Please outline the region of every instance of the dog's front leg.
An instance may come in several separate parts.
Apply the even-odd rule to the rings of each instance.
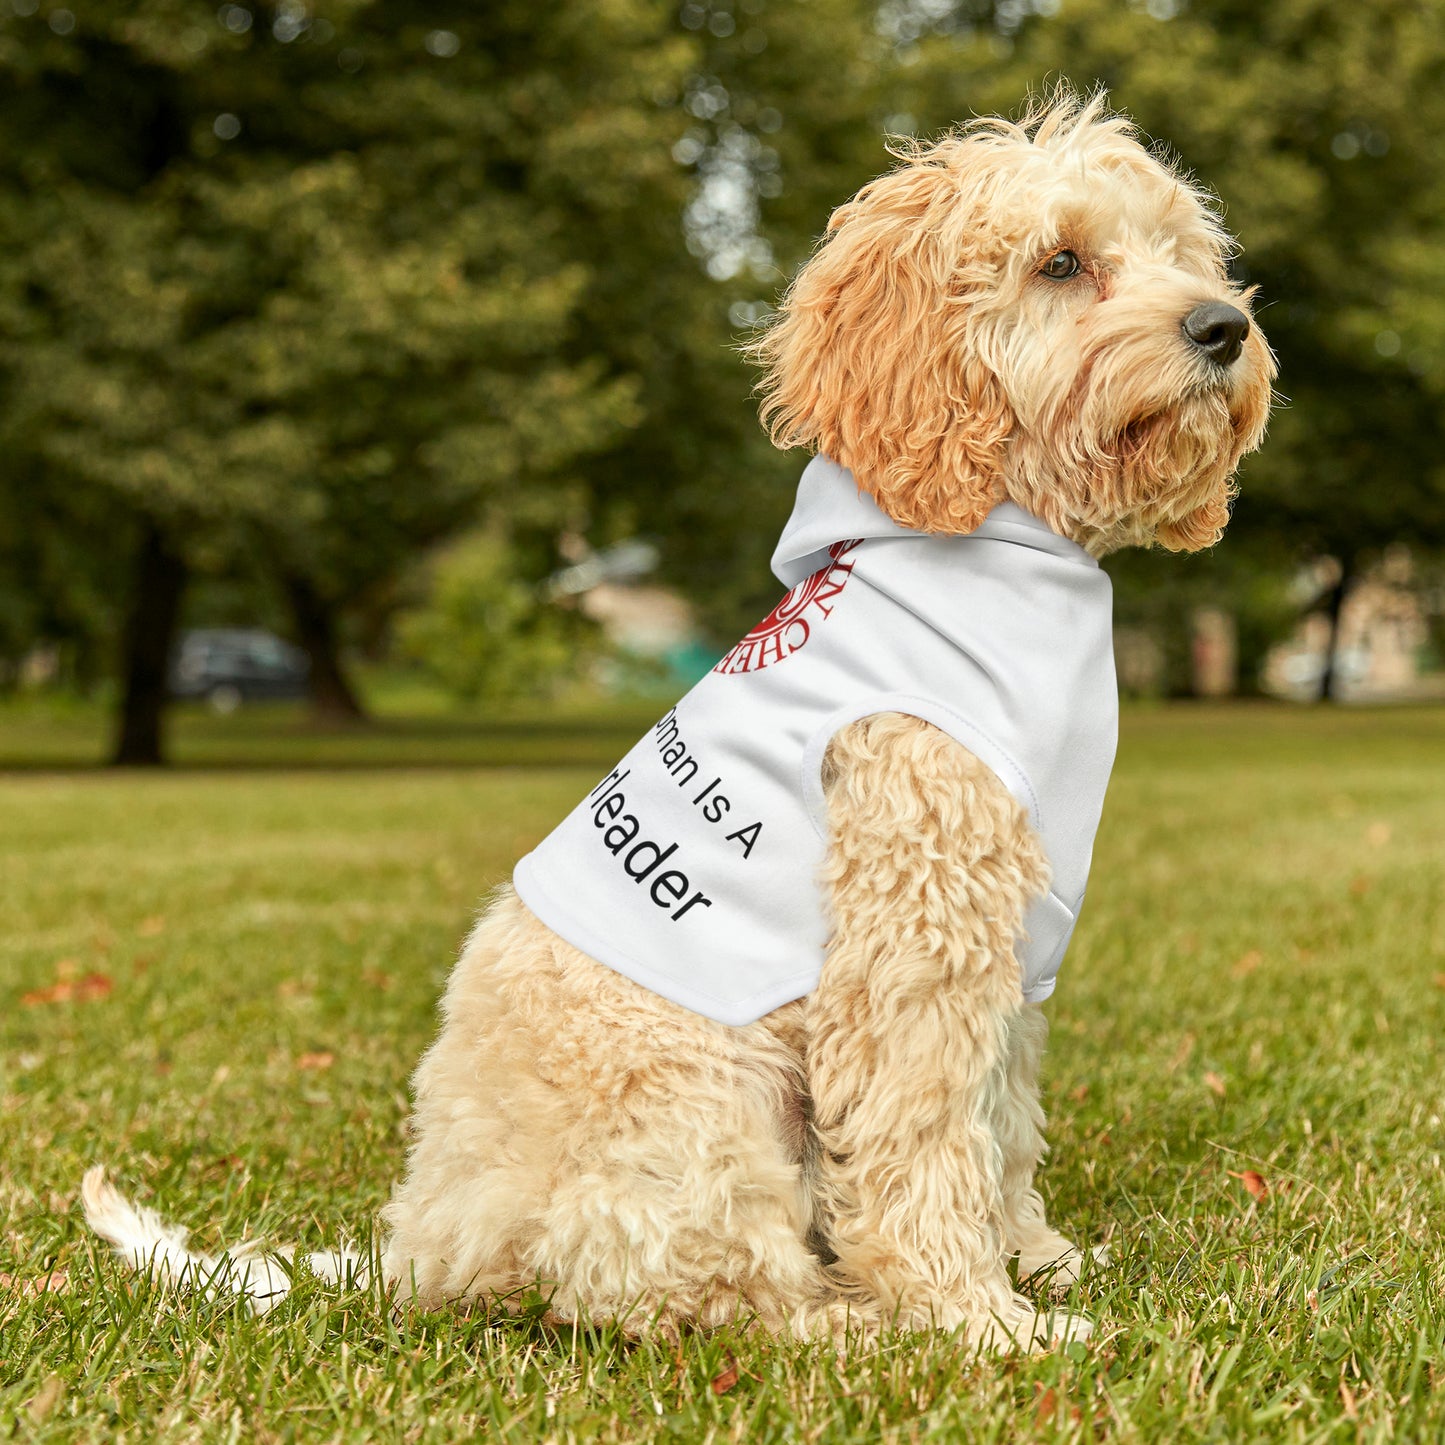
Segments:
[[[1003,1165],[1004,1234],[1007,1252],[1018,1257],[1018,1277],[1044,1283],[1057,1292],[1065,1291],[1079,1278],[1084,1262],[1080,1250],[1048,1224],[1043,1201],[1035,1186],[1035,1172],[1047,1148],[1044,1137],[1045,1118],[1040,1102],[1038,1076],[1049,1026],[1039,1006],[1026,1003],[1011,1023],[1008,1050],[1002,1085],[995,1095],[993,1119]],[[1096,1260],[1108,1257],[1102,1246],[1093,1250]]]
[[[1037,1318],[1033,1304],[1014,1293],[1008,1277],[1004,1165],[995,1116],[1006,1079],[1011,1032],[1023,1003],[1013,945],[1026,905],[1046,884],[1046,863],[1022,809],[988,768],[944,733],[912,717],[882,713],[850,726],[833,739],[826,772],[831,840],[824,875],[834,933],[819,985],[810,999],[808,1069],[818,1147],[819,1212],[840,1283],[868,1306],[913,1327],[967,1325],[970,1339],[989,1345],[1035,1345],[1088,1332],[1084,1320]]]

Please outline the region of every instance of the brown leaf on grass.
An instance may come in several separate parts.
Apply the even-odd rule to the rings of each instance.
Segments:
[[[739,1371],[736,1359],[729,1353],[727,1367],[712,1379],[710,1387],[713,1393],[720,1396],[730,1391],[737,1385],[739,1378]]]
[[[52,985],[25,993],[20,1000],[23,1007],[33,1007],[48,1004],[75,1001],[84,1002],[93,1001],[107,996],[113,991],[113,981],[107,974],[91,973],[81,978],[62,978]]]
[[[1232,975],[1237,978],[1246,977],[1257,969],[1263,962],[1263,953],[1257,949],[1251,949],[1238,959],[1231,968]]]
[[[19,1001],[23,1007],[33,1007],[45,1004],[66,1001],[73,995],[73,985],[67,981],[60,981],[53,985],[24,993]]]
[[[1035,1417],[1035,1424],[1041,1428],[1054,1423],[1057,1407],[1057,1395],[1054,1388],[1041,1388],[1036,1400]]]
[[[1434,976],[1433,980],[1434,986],[1445,990],[1445,972],[1437,972]]]
[[[12,1289],[25,1298],[34,1298],[47,1294],[68,1293],[70,1286],[67,1270],[63,1267],[53,1270],[44,1276],[26,1277],[0,1272],[0,1290]]]
[[[138,924],[137,933],[143,937],[156,937],[165,931],[166,923],[164,916],[156,915],[145,918]]]
[[[1269,1191],[1268,1182],[1256,1170],[1248,1169],[1240,1172],[1228,1171],[1230,1177],[1239,1180],[1244,1189],[1256,1200],[1264,1199]]]
[[[295,1068],[299,1070],[308,1070],[321,1071],[329,1069],[334,1064],[334,1054],[329,1051],[315,1051],[302,1054],[295,1059]]]
[[[1226,1083],[1223,1077],[1214,1071],[1207,1071],[1203,1076],[1203,1081],[1209,1090],[1216,1094],[1221,1099],[1225,1097],[1227,1092]]]

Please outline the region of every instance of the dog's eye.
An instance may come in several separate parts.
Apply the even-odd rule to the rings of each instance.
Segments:
[[[1069,250],[1061,250],[1052,255],[1040,268],[1041,274],[1053,280],[1063,280],[1070,279],[1081,271],[1082,267],[1077,255]]]

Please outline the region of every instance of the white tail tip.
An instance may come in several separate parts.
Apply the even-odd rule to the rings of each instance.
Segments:
[[[89,1168],[82,1181],[81,1198],[87,1224],[133,1268],[174,1284],[199,1288],[208,1299],[224,1294],[243,1297],[256,1314],[266,1313],[285,1297],[291,1286],[289,1248],[276,1253],[260,1252],[255,1243],[230,1249],[215,1257],[191,1252],[187,1247],[188,1230],[168,1223],[152,1209],[132,1204],[108,1181],[104,1165]],[[307,1255],[310,1270],[329,1283],[364,1285],[370,1275],[367,1260],[346,1248]]]

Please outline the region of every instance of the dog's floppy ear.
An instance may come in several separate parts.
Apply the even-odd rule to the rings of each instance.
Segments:
[[[762,415],[776,446],[811,446],[845,467],[897,523],[927,532],[970,533],[1003,497],[1002,453],[1014,423],[1000,384],[981,358],[971,325],[968,229],[962,197],[969,141],[955,138],[913,155],[906,164],[870,184],[832,216],[828,234],[790,286],[774,322],[749,351],[764,366]]]

